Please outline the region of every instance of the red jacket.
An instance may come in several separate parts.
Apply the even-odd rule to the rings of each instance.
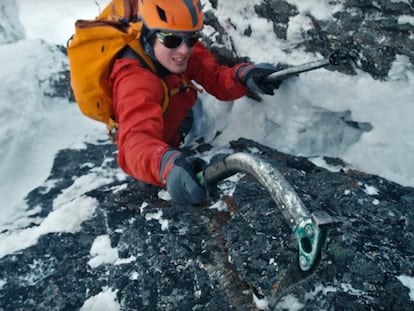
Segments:
[[[127,58],[119,58],[114,64],[110,77],[110,82],[113,88],[113,98],[115,117],[119,125],[117,134],[118,152],[118,162],[120,167],[129,175],[144,182],[164,186],[159,175],[161,158],[164,152],[173,147],[178,147],[180,138],[178,130],[183,120],[196,101],[197,91],[192,88],[185,92],[180,92],[171,96],[168,111],[163,115],[161,109],[164,93],[160,78],[148,69],[143,68],[137,59]],[[219,65],[211,53],[199,42],[195,47],[190,58],[186,72],[182,75],[178,74],[169,74],[163,78],[171,91],[183,85],[183,77],[188,83],[192,80],[203,86],[206,91],[220,100],[227,101],[239,98],[246,94],[247,89],[235,76],[235,67],[231,68]]]

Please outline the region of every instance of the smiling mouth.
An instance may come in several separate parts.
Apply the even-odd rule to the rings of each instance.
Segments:
[[[172,60],[177,63],[181,64],[186,62],[187,58],[183,57],[173,57]]]

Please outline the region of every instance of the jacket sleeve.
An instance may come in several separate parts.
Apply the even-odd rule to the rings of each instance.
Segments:
[[[204,87],[207,92],[220,100],[228,101],[237,99],[247,94],[248,89],[236,76],[236,71],[239,65],[230,68],[224,65],[220,65],[208,49],[206,49],[202,43],[198,42],[194,49],[189,62],[188,69],[189,77]]]
[[[162,102],[164,93],[161,83],[157,77],[150,71],[141,67],[138,61],[134,59],[123,58],[116,61],[113,67],[110,77],[110,81],[112,85],[114,110],[116,119],[119,124],[119,128],[117,133],[118,155],[118,162],[120,167],[129,175],[144,182],[162,186],[164,186],[160,180],[159,171],[162,154],[170,148],[162,139],[164,125],[160,103]]]

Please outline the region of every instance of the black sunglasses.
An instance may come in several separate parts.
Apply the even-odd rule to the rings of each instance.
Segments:
[[[156,35],[157,39],[167,48],[172,49],[179,47],[184,41],[190,49],[191,48],[195,46],[201,36],[197,33],[193,33],[189,35],[184,36],[180,36],[172,33],[157,32]]]

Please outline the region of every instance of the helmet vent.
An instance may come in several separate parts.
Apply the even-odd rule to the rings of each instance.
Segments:
[[[164,10],[158,6],[156,6],[158,13],[159,16],[162,21],[167,22],[166,14]]]

